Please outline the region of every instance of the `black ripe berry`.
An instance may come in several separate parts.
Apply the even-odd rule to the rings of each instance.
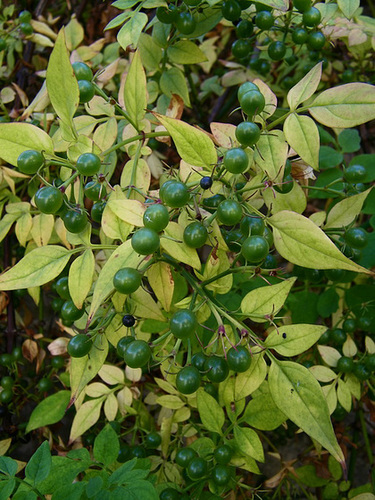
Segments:
[[[133,315],[127,314],[123,316],[122,321],[123,325],[126,327],[130,327],[134,326],[135,322],[135,319]]]

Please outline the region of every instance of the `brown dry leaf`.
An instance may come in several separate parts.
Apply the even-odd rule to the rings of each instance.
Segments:
[[[23,357],[24,357],[29,361],[31,362],[37,357],[38,353],[38,346],[36,342],[30,339],[26,339],[28,340],[25,340],[22,346],[22,351]]]
[[[44,349],[40,349],[38,352],[37,356],[36,371],[38,373],[42,365],[43,361],[46,356],[46,352]]]
[[[310,179],[314,180],[316,179],[313,168],[305,163],[303,160],[297,160],[292,163],[292,175],[294,179],[298,180],[300,184],[304,185],[308,185],[309,178]]]
[[[209,136],[216,144],[220,146],[229,149],[238,146],[238,142],[235,136],[236,125],[215,122],[211,122],[210,127],[212,132]]]
[[[1,292],[0,295],[0,314],[4,313],[3,312],[6,308],[9,302],[9,298],[6,292]]]
[[[48,345],[48,349],[52,356],[55,356],[65,354],[67,351],[67,345],[69,341],[69,339],[65,337],[59,337],[53,341]]]

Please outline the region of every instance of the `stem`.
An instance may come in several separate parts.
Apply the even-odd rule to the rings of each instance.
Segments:
[[[142,146],[142,141],[139,141],[135,155],[134,154],[132,169],[131,175],[130,184],[128,188],[127,197],[129,199],[131,195],[132,187],[136,182],[136,176],[137,168]]]
[[[146,138],[152,138],[160,136],[170,136],[170,133],[166,131],[166,132],[161,131],[159,132],[153,132],[141,134],[132,137],[118,143],[101,153],[100,152],[100,156],[106,156],[116,150],[132,142]]]
[[[301,113],[306,111],[310,108],[306,107],[301,107],[301,108],[293,110],[290,110],[280,117],[272,122],[267,126],[265,130],[269,131],[271,130],[281,123],[285,121],[285,120],[290,114],[295,113]]]
[[[116,101],[114,104],[115,110],[119,113],[133,126],[135,130],[140,131],[135,123],[130,117],[121,107]],[[109,103],[113,103],[114,99],[108,96],[107,95],[99,86],[94,83],[93,83],[97,95],[101,96],[105,101]]]
[[[374,462],[373,454],[372,453],[371,446],[367,430],[362,405],[359,410],[359,415],[361,426],[365,447],[368,458],[369,464],[372,466]]]
[[[308,189],[315,190],[328,193],[331,193],[345,198],[346,196],[345,194],[340,191],[335,190],[324,187],[307,186],[305,185],[300,184],[300,186],[304,189]]]

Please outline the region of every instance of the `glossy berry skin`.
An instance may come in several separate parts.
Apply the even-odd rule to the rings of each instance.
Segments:
[[[91,218],[94,222],[101,223],[102,217],[106,206],[106,202],[102,201],[97,201],[99,202],[94,203],[91,209]]]
[[[292,37],[293,42],[298,45],[301,45],[307,42],[308,38],[308,33],[305,29],[301,28],[295,28],[297,29],[293,30]]]
[[[186,245],[192,248],[199,248],[203,246],[206,242],[208,235],[207,228],[201,223],[197,221],[191,223],[185,227],[183,235],[183,239]]]
[[[265,106],[265,99],[262,93],[258,91],[253,90],[248,92],[244,94],[240,101],[240,105],[244,113],[251,117],[262,112]]]
[[[219,205],[217,211],[217,216],[220,222],[226,225],[231,226],[237,224],[241,220],[242,216],[242,209],[240,203],[234,200],[223,200]]]
[[[340,282],[345,278],[346,272],[345,270],[335,269],[328,269],[330,270],[325,270],[324,273],[327,279],[334,282]]]
[[[88,176],[93,176],[99,172],[101,166],[101,162],[100,157],[93,153],[85,153],[81,155],[77,158],[76,166],[77,170],[83,175]]]
[[[214,453],[214,457],[215,461],[219,464],[225,465],[230,462],[231,459],[233,455],[233,451],[231,447],[229,445],[223,444],[225,445],[221,445],[215,449]]]
[[[145,449],[143,446],[137,445],[132,448],[132,456],[136,458],[146,458],[147,454]]]
[[[191,394],[197,391],[200,385],[201,381],[201,376],[198,370],[193,366],[186,366],[181,369],[178,373],[176,377],[176,386],[178,390],[181,394]]]
[[[194,333],[197,326],[197,320],[195,314],[191,311],[187,309],[183,309],[174,313],[171,317],[169,326],[171,331],[174,336],[180,339],[183,339],[188,337]]]
[[[255,84],[253,82],[247,81],[240,86],[238,90],[237,95],[237,96],[240,103],[242,99],[245,94],[250,91],[254,90],[259,92],[259,87]]]
[[[35,174],[44,163],[44,158],[42,154],[38,151],[34,150],[26,150],[19,155],[17,159],[17,166],[20,171],[25,174],[31,175]]]
[[[63,357],[61,356],[53,356],[51,360],[51,366],[55,369],[60,369],[64,366],[65,362]]]
[[[125,445],[120,448],[117,460],[120,463],[124,463],[128,461],[132,458],[133,458],[132,453],[131,447],[127,445]]]
[[[344,172],[344,178],[347,182],[354,183],[363,182],[366,177],[367,173],[365,167],[361,165],[354,165],[356,164],[348,166]]]
[[[206,360],[208,359],[206,355],[202,352],[198,352],[194,354],[191,359],[191,364],[201,372],[204,371],[204,368]]]
[[[224,0],[223,4],[222,5],[222,11],[223,17],[227,20],[231,21],[235,21],[239,19],[241,15],[241,8],[239,4],[236,0]]]
[[[151,357],[152,353],[150,347],[148,343],[142,340],[136,340],[130,343],[124,355],[125,362],[129,367],[134,368],[140,368],[147,364]]]
[[[100,199],[105,197],[106,193],[105,189],[103,188],[101,184],[95,181],[90,181],[85,185],[84,189],[84,193],[87,198],[93,201],[99,201]]]
[[[65,228],[72,233],[79,233],[83,231],[86,227],[88,223],[88,219],[86,214],[83,210],[79,209],[75,210],[72,209],[67,211],[62,217],[64,224]]]
[[[31,36],[33,33],[34,32],[33,28],[31,24],[26,22],[22,22],[19,26],[20,29],[22,33],[26,36]]]
[[[52,388],[52,384],[53,385],[51,380],[47,378],[44,378],[40,379],[37,385],[38,389],[42,392],[46,392],[50,390]]]
[[[230,369],[238,373],[246,372],[249,368],[251,363],[251,357],[248,349],[243,346],[238,346],[230,348],[227,354],[227,362]]]
[[[366,231],[364,229],[357,227],[353,227],[346,231],[344,238],[346,243],[355,249],[360,249],[364,248],[367,244],[368,243],[368,239]]]
[[[253,33],[254,27],[252,23],[248,20],[243,19],[237,24],[236,28],[236,32],[237,38],[241,39],[241,38],[245,39],[250,37]]]
[[[238,141],[244,146],[251,146],[255,144],[259,140],[260,136],[260,130],[257,124],[252,122],[245,121],[239,124],[236,128],[235,134]]]
[[[177,450],[175,458],[176,463],[180,466],[180,467],[185,468],[189,465],[190,461],[194,458],[198,456],[197,455],[196,451],[189,447],[185,447],[178,450]]]
[[[318,25],[320,23],[321,19],[321,14],[319,10],[315,7],[311,7],[310,9],[306,10],[303,14],[303,24],[308,27],[314,27]]]
[[[268,54],[271,59],[275,61],[279,61],[283,59],[286,53],[286,44],[280,41],[274,41],[269,45],[268,50]]]
[[[68,281],[68,277],[65,276],[58,279],[55,286],[56,291],[61,298],[65,300],[69,300],[71,299],[69,291]]]
[[[346,373],[350,373],[353,371],[354,367],[354,363],[351,357],[342,356],[338,361],[337,364],[336,369],[337,367],[338,372]]]
[[[200,181],[200,187],[205,190],[209,189],[212,187],[213,181],[212,177],[208,176],[204,176],[206,177],[202,177]]]
[[[160,197],[163,202],[166,205],[172,208],[180,208],[186,205],[190,197],[189,192],[186,185],[179,181],[173,181],[167,183],[163,184],[160,190]]]
[[[161,492],[159,498],[161,500],[180,500],[181,496],[181,493],[174,488],[168,487]]]
[[[300,12],[304,12],[310,9],[311,7],[311,0],[293,0],[293,4],[296,9]]]
[[[374,372],[375,370],[375,354],[369,354],[365,359],[365,364],[366,368],[372,372]]]
[[[308,36],[307,45],[308,43],[309,48],[319,51],[320,50],[324,47],[326,40],[325,36],[320,32],[313,32],[315,33],[310,33]]]
[[[84,312],[84,309],[78,309],[75,305],[72,300],[67,300],[63,305],[60,311],[60,315],[63,320],[71,321],[75,321],[81,318]]]
[[[356,320],[352,318],[347,318],[343,323],[342,327],[345,333],[352,333],[356,331],[357,327],[357,325]]]
[[[143,222],[145,227],[154,231],[159,232],[165,229],[169,223],[170,219],[169,212],[166,206],[159,204],[154,204],[149,206],[146,210],[143,215]]]
[[[241,249],[241,253],[248,262],[252,264],[256,264],[260,262],[265,258],[269,251],[269,246],[267,240],[263,236],[255,235],[247,238],[244,242]]]
[[[236,174],[242,173],[247,169],[249,165],[249,161],[248,157],[246,153],[243,149],[239,148],[232,148],[225,153],[223,162],[225,169],[231,173]]]
[[[221,201],[222,201],[226,198],[224,196],[220,194],[217,194],[210,197],[203,199],[203,207],[211,211],[213,209],[217,209],[217,208]]]
[[[39,189],[35,195],[35,203],[37,207],[42,213],[49,214],[53,214],[57,212],[61,207],[63,203],[63,195],[60,190],[52,186],[46,186]]]
[[[347,334],[340,328],[336,328],[330,331],[330,339],[334,346],[338,347],[343,345],[347,337]]]
[[[156,9],[156,16],[159,21],[164,24],[172,24],[175,20],[175,19],[177,12],[174,12],[165,7],[161,6]]]
[[[251,53],[253,45],[250,39],[248,39],[242,38],[235,41],[233,43],[231,48],[233,56],[238,59],[242,59],[246,57]]]
[[[160,239],[158,234],[153,230],[145,227],[137,230],[133,235],[131,239],[131,243],[132,247],[135,251],[141,255],[148,255],[152,254],[159,249],[160,245]]]
[[[133,336],[127,336],[120,339],[117,344],[116,351],[119,357],[122,358],[123,358],[128,347],[135,339]]]
[[[32,16],[30,12],[28,10],[24,10],[20,12],[18,18],[21,24],[22,23],[30,23],[31,19],[32,21]]]
[[[13,392],[11,388],[8,388],[1,391],[0,396],[0,402],[4,404],[10,403],[12,401],[13,397]]]
[[[7,45],[5,40],[2,38],[0,38],[0,52],[6,49]]]
[[[135,321],[136,321],[133,315],[129,314],[125,314],[122,319],[122,322],[125,327],[131,327],[135,325]]]
[[[274,255],[270,254],[268,254],[265,258],[262,264],[262,269],[275,269],[278,267],[278,263],[276,258]]]
[[[74,62],[72,65],[74,73],[77,79],[78,80],[82,80],[91,81],[93,77],[93,75],[92,71],[88,65],[82,62]]]
[[[149,432],[151,433],[147,434],[144,440],[144,445],[149,449],[156,449],[160,446],[161,442],[161,437],[159,433],[155,432]]]
[[[371,319],[370,317],[362,316],[358,319],[358,328],[364,331],[368,332],[371,325]]]
[[[205,459],[198,457],[194,457],[190,462],[187,468],[186,469],[188,477],[193,480],[197,480],[202,478],[203,477],[207,474],[207,470],[208,468],[207,463]]]
[[[241,222],[240,229],[242,234],[247,237],[251,235],[259,235],[263,236],[265,229],[265,225],[262,218],[255,216],[245,216]]]
[[[12,388],[14,384],[14,380],[9,376],[3,376],[0,383],[2,388],[5,389],[10,389]]]
[[[175,23],[178,30],[181,34],[189,35],[189,34],[193,33],[196,27],[196,22],[194,18],[190,12],[179,12],[176,19]]]
[[[217,485],[222,486],[226,485],[230,482],[231,476],[231,469],[224,465],[218,464],[214,466],[214,467],[211,474],[213,480]]]
[[[92,340],[86,335],[82,334],[78,334],[73,337],[70,340],[67,347],[68,354],[72,357],[76,357],[79,358],[84,356],[88,354],[91,349],[92,345]]]
[[[274,23],[274,19],[273,15],[269,12],[265,10],[261,10],[263,11],[258,12],[255,18],[255,24],[262,30],[266,30],[270,29],[273,25]]]
[[[133,268],[122,268],[114,274],[113,282],[114,288],[119,292],[125,294],[130,294],[134,292],[138,289],[141,284],[142,280],[142,274],[137,270]]]
[[[224,381],[228,376],[229,372],[229,368],[227,363],[225,359],[215,355],[208,358],[205,364],[205,370],[207,371],[206,375],[208,379],[212,382],[217,383]]]
[[[368,379],[371,375],[371,370],[367,368],[366,364],[360,363],[354,363],[353,373],[358,380],[363,381]]]
[[[92,83],[86,80],[78,80],[79,94],[80,102],[81,104],[86,103],[88,103],[94,97],[95,93],[95,88]]]

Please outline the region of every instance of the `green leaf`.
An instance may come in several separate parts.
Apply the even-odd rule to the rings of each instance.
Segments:
[[[132,12],[131,11],[127,11],[118,15],[109,22],[104,29],[104,31],[112,29],[117,27],[124,23],[128,18],[132,16]],[[137,0],[129,2],[133,5],[137,4]]]
[[[293,277],[274,285],[266,286],[253,290],[246,294],[241,303],[241,309],[242,313],[250,317],[253,321],[261,323],[267,321],[267,316],[276,315],[283,305],[293,285],[297,278]]]
[[[73,420],[70,435],[69,442],[71,443],[93,426],[99,419],[101,407],[104,401],[105,396],[103,396],[98,398],[88,401],[82,404],[78,410]]]
[[[348,128],[356,126],[371,120],[375,118],[375,87],[369,84],[363,83],[350,83],[323,91],[309,106],[309,111],[315,120],[329,127]]]
[[[102,463],[106,466],[108,466],[116,461],[118,456],[119,449],[120,449],[118,436],[115,431],[110,424],[107,424],[98,435],[95,439],[93,451],[95,460],[96,460]]]
[[[197,392],[197,406],[200,417],[203,424],[205,428],[209,431],[218,433],[222,435],[222,428],[225,421],[225,417],[223,409],[219,405],[215,399],[210,395],[201,387]]]
[[[294,182],[291,190],[287,193],[280,193],[275,191],[271,189],[267,189],[263,191],[263,199],[266,204],[270,209],[272,214],[279,212],[283,210],[288,210],[299,213],[303,213],[306,208],[307,204],[307,199],[304,191],[298,183]]]
[[[164,94],[168,97],[172,97],[173,93],[179,95],[183,100],[186,106],[191,106],[190,101],[189,93],[186,81],[183,72],[179,68],[173,67],[163,72],[159,82],[160,88]]]
[[[132,16],[122,27],[117,34],[117,38],[118,42],[123,49],[126,50],[128,46],[132,45],[133,48],[137,48],[139,38],[143,29],[148,21],[148,18],[146,14],[141,12],[135,12]]]
[[[244,454],[260,462],[264,462],[264,454],[262,444],[256,432],[252,429],[242,427],[238,426],[234,426],[234,436],[238,449]]]
[[[134,457],[133,459],[128,461],[125,463],[114,472],[113,473],[110,477],[108,482],[110,485],[115,484],[123,484],[127,482],[131,476],[132,471],[133,471],[136,464],[136,460]]]
[[[0,123],[0,157],[7,162],[14,166],[17,166],[17,159],[20,154],[27,150],[35,150],[49,154],[53,154],[54,149],[52,140],[48,134],[39,128],[29,123],[18,123]]]
[[[37,500],[38,498],[35,492],[30,490],[20,490],[21,487],[22,489],[22,484],[18,489],[15,495],[13,495],[12,500]]]
[[[295,86],[290,89],[287,95],[287,99],[289,106],[291,110],[295,110],[300,104],[310,98],[314,93],[318,87],[321,79],[322,67],[322,63],[320,62],[312,68]]]
[[[153,71],[159,69],[159,65],[163,55],[162,50],[159,45],[155,42],[154,38],[149,35],[145,33],[141,33],[138,46],[143,64],[148,71]]]
[[[72,299],[77,308],[81,309],[86,298],[91,288],[95,269],[95,259],[92,250],[86,249],[84,253],[76,258],[71,265],[69,271],[68,283],[69,285],[69,291]]]
[[[53,493],[57,490],[73,482],[79,473],[85,470],[88,466],[86,462],[81,460],[75,460],[60,456],[52,456],[52,467],[49,475],[43,482],[38,485],[38,490],[44,495]]]
[[[360,6],[360,0],[337,0],[337,4],[341,11],[347,19],[351,19],[356,11]]]
[[[209,137],[202,131],[182,121],[157,114],[155,114],[157,118],[167,130],[170,133],[179,154],[183,160],[192,165],[199,167],[205,167],[211,170],[217,161],[217,154],[213,143]]]
[[[38,428],[50,425],[59,422],[64,417],[70,398],[70,391],[64,390],[56,393],[42,400],[32,412],[26,428],[26,433]]]
[[[239,401],[244,398],[245,398],[251,394],[262,384],[266,377],[267,373],[267,365],[264,359],[264,353],[262,353],[258,350],[254,349],[252,350],[253,356],[249,369],[245,372],[237,374],[235,381],[235,401]]]
[[[352,223],[360,213],[363,205],[372,188],[356,195],[348,197],[339,202],[329,211],[324,229],[331,228],[340,228],[345,227]]]
[[[0,459],[0,472],[9,476],[14,476],[17,472],[18,467],[16,461],[9,457],[1,456]]]
[[[146,76],[141,60],[140,52],[136,51],[131,62],[125,83],[124,90],[124,98],[126,110],[129,116],[135,124],[138,130],[140,122],[144,117],[146,112],[147,104],[146,81]]]
[[[132,482],[125,487],[118,488],[124,493],[119,495],[115,492],[118,490],[114,490],[113,494],[113,498],[119,498],[129,500],[138,500],[142,499],[153,500],[158,500],[159,496],[154,486],[150,481],[142,480],[137,480]]]
[[[53,500],[80,500],[85,497],[83,496],[85,488],[87,484],[85,480],[81,482],[77,482],[72,484],[65,485],[59,488],[54,492],[53,496]]]
[[[343,255],[325,233],[309,219],[299,214],[288,211],[281,211],[269,218],[268,221],[273,228],[275,246],[280,255],[294,264],[311,269],[341,269],[370,274],[371,272],[353,262]]]
[[[170,61],[177,64],[194,64],[203,62],[208,60],[204,53],[200,50],[196,44],[190,41],[186,40],[181,40],[183,41],[178,41],[167,49],[167,53]]]
[[[322,169],[330,169],[340,165],[343,161],[343,157],[342,153],[336,150],[329,146],[321,146],[319,150],[319,167]]]
[[[11,495],[15,487],[16,483],[15,479],[10,479],[6,480],[2,480],[0,483],[0,498],[6,499],[11,498]]]
[[[308,165],[312,166],[315,170],[319,170],[319,135],[316,123],[309,116],[301,116],[294,113],[288,116],[284,123],[284,127],[283,128],[286,139],[290,145],[294,150]]]
[[[50,281],[60,274],[69,260],[72,252],[63,247],[51,245],[49,246],[36,248],[27,254],[13,267],[8,271],[4,273],[0,276],[0,290],[13,290],[26,288],[40,286]]]
[[[285,139],[283,132],[279,130],[272,130],[272,133],[261,135],[254,153],[254,160],[256,163],[268,176],[274,182],[281,182],[283,175],[283,168],[287,159],[288,149],[288,145]]]
[[[289,361],[277,361],[273,358],[268,376],[270,392],[275,403],[282,412],[291,420],[312,438],[317,441],[333,455],[336,459],[342,463],[344,462],[344,457],[342,451],[337,442],[330,419],[328,407],[319,383],[309,371],[308,369],[296,363]]]
[[[286,415],[278,409],[274,402],[269,391],[268,384],[265,382],[262,387],[264,386],[268,389],[262,392],[261,394],[250,401],[247,405],[243,415],[241,418],[249,425],[257,429],[267,431],[274,430],[287,420]]]
[[[11,214],[7,213],[1,218],[0,223],[0,242],[4,239],[13,225],[14,223],[20,216],[19,214]]]
[[[317,303],[317,310],[319,314],[323,318],[328,318],[332,314],[338,310],[339,304],[339,296],[336,292],[334,287],[333,287],[326,290],[320,294]]]
[[[98,335],[93,342],[93,346],[90,352],[90,354],[80,358],[72,358],[71,361],[70,379],[71,387],[71,405],[77,399],[82,391],[90,380],[95,377],[105,362],[108,352],[108,341],[104,335]]]
[[[268,336],[264,344],[267,348],[274,349],[279,354],[286,356],[296,356],[306,351],[317,342],[320,337],[328,328],[324,326],[305,324],[298,324],[296,325],[284,325],[272,331]]]
[[[42,481],[47,478],[50,472],[52,463],[51,458],[51,454],[48,441],[44,441],[35,452],[31,458],[26,466],[25,471],[26,479],[30,481],[34,485],[38,485]]]
[[[142,259],[142,257],[135,253],[131,246],[131,241],[129,240],[120,245],[112,254],[102,269],[98,279],[96,282],[92,301],[88,319],[88,323],[92,321],[94,315],[97,310],[114,289],[113,282],[113,278],[118,270],[124,267],[132,267],[136,268]]]
[[[342,153],[352,153],[358,151],[360,148],[361,138],[357,129],[346,129],[341,132],[338,137],[338,141],[341,147]]]
[[[73,117],[79,105],[79,90],[77,80],[74,74],[72,66],[70,63],[69,54],[66,46],[65,39],[64,29],[61,29],[56,40],[54,48],[50,55],[46,77],[46,84],[51,103],[56,113],[63,123],[73,131],[75,130],[73,122]]]
[[[294,469],[294,472],[300,481],[304,484],[312,488],[320,487],[325,485],[329,483],[329,479],[325,479],[317,475],[316,470],[314,465],[305,465]]]

